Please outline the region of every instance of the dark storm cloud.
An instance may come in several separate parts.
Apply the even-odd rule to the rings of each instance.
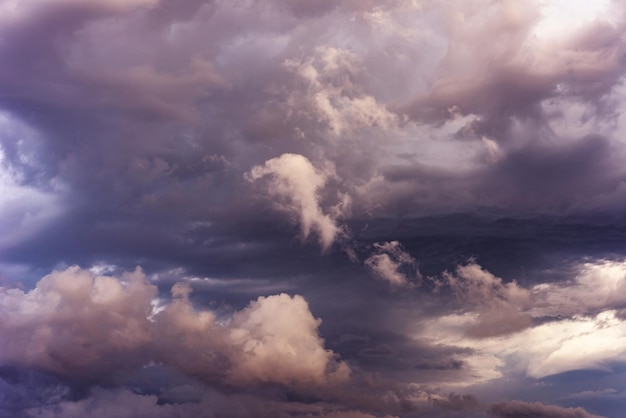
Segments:
[[[28,383],[7,383],[6,407],[34,416],[186,415],[255,416],[448,416],[485,413],[476,397],[447,394],[510,376],[541,377],[575,368],[576,361],[600,368],[621,356],[592,345],[593,358],[564,357],[550,364],[536,359],[554,354],[556,345],[585,342],[585,326],[612,342],[620,341],[624,302],[606,289],[623,287],[621,253],[625,196],[623,139],[624,9],[618,4],[597,17],[581,18],[556,34],[551,22],[567,14],[547,10],[554,2],[475,1],[461,4],[426,1],[333,1],[61,0],[10,2],[0,4],[0,250],[2,293],[0,317],[4,362],[51,373],[80,385],[111,384],[78,397],[52,392],[53,407],[34,398]],[[145,392],[123,383],[151,360],[189,376],[185,386]],[[514,351],[526,341],[535,341],[552,336],[544,351]],[[146,270],[134,279],[122,274],[138,265]],[[558,324],[569,333],[559,341],[551,327]],[[348,380],[333,381],[346,367],[353,371]],[[191,396],[198,404],[168,404]],[[538,405],[518,403],[510,407],[538,409]],[[176,381],[172,374],[155,380]],[[42,377],[43,387],[57,387]]]
[[[384,25],[412,6],[394,1],[377,9],[368,4],[277,3],[256,5],[186,2],[140,2],[128,5],[102,1],[88,7],[69,2],[43,4],[7,20],[2,72],[7,91],[4,108],[17,120],[25,121],[40,131],[30,165],[41,172],[41,181],[65,185],[65,203],[100,218],[106,213],[123,224],[148,223],[154,229],[166,218],[173,228],[196,220],[225,222],[251,215],[244,210],[250,198],[240,175],[255,165],[289,151],[306,155],[318,169],[327,160],[335,164],[341,182],[329,186],[354,197],[355,215],[386,207],[393,198],[404,212],[426,205],[436,208],[473,207],[488,194],[487,204],[518,210],[510,191],[534,182],[519,177],[516,171],[551,164],[542,160],[544,147],[514,148],[492,169],[460,174],[455,168],[433,168],[419,163],[401,168],[373,160],[382,147],[376,136],[398,137],[397,119],[387,111],[366,69],[378,51],[346,46],[322,31],[345,19],[354,31],[365,34],[370,25]],[[530,6],[497,5],[487,14],[488,26],[476,25],[484,17],[475,10],[463,11],[478,21],[451,36],[460,45],[450,49],[441,69],[468,58],[460,50],[504,33],[493,50],[508,57],[508,46],[522,47],[538,17]],[[509,117],[483,116],[508,107],[513,118],[529,106],[502,105],[501,100],[541,101],[521,76],[493,76],[504,64],[480,75],[496,85],[494,94],[479,93],[467,95],[493,106],[493,111],[479,107],[455,112],[501,121]],[[574,61],[583,53],[618,56],[619,40],[608,25],[601,30],[588,30],[571,41]],[[562,196],[558,204],[531,196],[539,208],[568,203],[581,193],[565,175],[552,181]],[[594,151],[581,162],[593,179],[597,165],[604,163],[610,146],[599,142],[587,145],[607,152]],[[401,187],[390,197],[386,191],[362,185],[372,183],[379,163],[384,180],[394,185],[416,182]],[[403,43],[397,53],[431,48],[438,36],[427,33],[412,45]],[[611,173],[612,177],[589,181],[589,189],[600,183],[608,193],[619,183],[619,173]],[[569,146],[554,149],[555,163],[576,164],[579,160],[566,161]],[[387,35],[389,44],[415,35],[400,29]],[[449,11],[424,3],[424,13],[445,15]],[[463,99],[455,99],[441,107],[463,107]],[[5,152],[19,169],[21,163],[14,152]],[[598,63],[596,79],[608,79]],[[376,76],[390,76],[379,68],[373,67]],[[362,194],[370,194],[364,209]],[[490,187],[491,176],[500,180]],[[496,54],[488,47],[484,55]],[[23,183],[33,184],[33,175]]]
[[[71,387],[53,376],[40,373],[36,371],[10,366],[1,366],[0,371],[0,416],[19,416],[20,412],[27,408],[33,408],[56,404],[65,400],[71,400],[75,396]]]
[[[490,409],[491,416],[498,418],[511,418],[529,416],[537,417],[572,418],[597,418],[600,416],[591,414],[581,408],[565,408],[553,405],[545,405],[539,402],[529,403],[518,401],[511,401],[493,405]]]
[[[574,210],[589,199],[612,193],[625,180],[623,168],[612,158],[612,146],[606,138],[592,136],[583,138],[565,146],[547,147],[539,146],[532,149],[525,149],[512,152],[501,160],[487,175],[481,186],[483,192],[488,200],[490,195],[500,195],[520,208],[529,205],[535,205],[558,210]],[[515,190],[515,195],[511,195],[510,189]]]

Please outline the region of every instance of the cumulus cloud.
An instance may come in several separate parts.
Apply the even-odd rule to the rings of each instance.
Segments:
[[[565,268],[552,258],[557,250],[596,257],[618,252],[623,228],[605,228],[595,247],[579,224],[537,238],[530,230],[506,231],[497,242],[483,230],[473,236],[436,220],[418,232],[410,229],[418,215],[477,212],[486,217],[517,216],[608,222],[624,218],[626,113],[624,7],[619,1],[569,2],[558,0],[445,2],[408,0],[262,0],[251,2],[220,0],[6,0],[0,2],[0,228],[0,280],[24,280],[24,290],[2,289],[0,332],[13,337],[0,343],[0,358],[83,381],[113,381],[153,360],[217,386],[307,387],[344,380],[347,370],[335,352],[368,368],[409,381],[477,383],[515,372],[535,378],[582,367],[603,368],[623,359],[624,288],[621,267],[586,267],[565,281],[545,283],[537,268]],[[289,245],[292,233],[280,217],[260,209],[259,196],[327,252],[351,230],[351,255],[359,264],[335,257],[314,258],[307,248]],[[499,277],[472,263],[443,275],[441,292],[380,292],[380,283],[361,280],[367,270],[388,285],[406,289],[421,283],[414,256],[424,273],[437,274],[473,253]],[[31,288],[52,267],[96,262],[132,269],[139,261],[156,279],[148,283],[139,271],[115,278],[72,269],[52,274]],[[189,297],[187,286],[177,284],[169,301],[154,309],[157,282],[161,290],[188,274],[205,280],[191,283],[202,296]],[[372,344],[337,347],[334,338],[349,333],[368,336]],[[209,299],[246,307],[229,315],[200,306]],[[279,293],[304,294],[323,318],[327,344],[319,338],[320,325],[303,298]],[[400,343],[385,335],[414,335],[418,342]],[[380,389],[376,402],[404,397]],[[500,257],[500,245],[516,249]],[[602,345],[587,335],[605,338]]]
[[[421,284],[421,275],[418,268],[416,260],[407,252],[403,248],[401,244],[397,241],[390,241],[392,242],[374,243],[375,252],[365,260],[365,265],[379,278],[388,282],[393,286],[400,287],[410,287]]]
[[[582,408],[565,408],[554,405],[548,405],[538,402],[531,403],[519,401],[509,401],[492,405],[489,411],[491,415],[496,418],[513,418],[530,416],[540,418],[603,418],[589,413]]]
[[[328,165],[318,170],[305,156],[294,154],[284,154],[279,157],[266,161],[264,165],[253,167],[251,171],[246,174],[246,178],[251,181],[256,181],[266,176],[270,177],[268,185],[268,192],[272,195],[285,201],[275,203],[277,207],[295,216],[299,222],[303,238],[307,239],[313,230],[317,233],[319,243],[324,251],[329,249],[332,244],[343,232],[331,215],[324,212],[320,206],[320,193],[325,184],[334,174],[334,169]]]
[[[228,323],[221,323],[212,311],[193,308],[188,297],[191,290],[187,285],[178,284],[173,287],[173,301],[155,312],[153,302],[157,295],[157,288],[148,282],[140,269],[119,278],[99,276],[87,270],[71,267],[64,271],[56,271],[45,277],[30,291],[2,288],[0,295],[0,330],[3,337],[0,361],[5,364],[18,364],[89,381],[103,381],[155,361],[164,363],[207,382],[240,386],[269,382],[295,386],[300,385],[319,386],[329,382],[348,380],[350,371],[346,364],[337,360],[335,354],[324,348],[324,343],[317,333],[321,321],[313,317],[305,300],[299,296],[277,295],[259,298],[244,309],[234,314]]]
[[[237,385],[270,382],[292,385],[322,385],[330,381],[346,381],[349,376],[349,367],[344,363],[335,361],[335,354],[323,347],[323,341],[316,333],[321,321],[313,317],[305,300],[300,296],[291,297],[285,294],[258,298],[241,311],[235,312],[226,327],[219,325],[214,314],[209,311],[196,311],[190,304],[188,298],[189,288],[178,285],[173,290],[175,300],[154,318],[158,326],[157,341],[158,357],[167,363],[171,363],[187,373],[209,381],[224,381]]]
[[[71,267],[64,271],[56,271],[41,279],[35,288],[27,293],[18,289],[2,288],[0,295],[0,329],[3,337],[0,359],[5,364],[17,363],[39,368],[50,372],[87,379],[98,379],[123,370],[141,366],[144,362],[143,356],[151,341],[150,301],[156,297],[157,288],[146,283],[143,273],[139,270],[125,275],[118,279],[106,276],[98,276],[77,267]]]

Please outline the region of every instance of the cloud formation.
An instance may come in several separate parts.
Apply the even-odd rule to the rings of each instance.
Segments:
[[[534,310],[545,315],[577,315],[594,314],[603,310],[616,309],[623,309],[626,305],[626,264],[622,261],[599,260],[595,262],[583,263],[576,268],[575,276],[564,283],[545,283],[534,286],[531,290],[536,301]]]
[[[577,370],[605,370],[613,364],[621,364],[626,358],[626,352],[622,349],[624,338],[624,323],[611,298],[598,299],[598,295],[602,296],[612,292],[623,277],[622,262],[601,261],[592,265],[582,265],[572,285],[537,284],[530,290],[520,287],[515,281],[504,285],[502,280],[475,264],[460,265],[454,275],[444,271],[443,281],[452,288],[463,303],[463,309],[456,313],[448,314],[426,321],[425,330],[421,331],[428,338],[441,344],[470,348],[473,353],[461,357],[466,365],[476,373],[473,378],[489,380],[496,379],[508,371],[539,379]],[[592,287],[581,291],[590,277],[594,278]],[[577,296],[583,293],[589,297],[578,300]],[[552,300],[555,304],[547,306],[545,300]]]
[[[455,273],[443,272],[443,282],[449,286],[462,301],[464,306],[477,312],[477,323],[467,330],[468,336],[481,338],[496,336],[519,331],[529,327],[531,323],[531,316],[525,312],[531,305],[531,295],[529,291],[518,286],[515,281],[504,284],[501,279],[486,271],[476,264],[472,262],[465,265],[458,266]]]
[[[490,409],[491,416],[498,418],[510,418],[526,416],[531,416],[539,418],[601,418],[600,416],[591,414],[580,408],[565,408],[553,405],[546,405],[539,402],[530,403],[518,401],[511,401],[495,404]]]
[[[206,415],[246,415],[253,409],[270,416],[464,416],[485,413],[484,406],[520,397],[549,403],[571,394],[612,388],[623,394],[625,298],[623,251],[626,199],[626,69],[625,6],[617,0],[583,1],[558,0],[442,2],[427,0],[129,0],[7,0],[0,2],[0,381],[10,408],[37,413],[27,396],[49,378],[21,378],[12,368],[53,374],[69,392],[51,390],[55,405],[41,414],[131,414],[134,406],[156,416],[197,412],[190,399],[206,408]],[[626,410],[623,400],[608,397],[602,406],[582,397],[576,405],[605,416]],[[296,235],[320,245],[310,245],[292,245]],[[92,266],[91,271],[67,266]]]
[[[364,263],[377,277],[388,282],[395,287],[411,287],[421,284],[421,275],[418,269],[417,261],[406,252],[398,241],[390,241],[392,242],[374,243],[375,252],[366,259]]]
[[[334,175],[334,169],[327,164],[321,169],[316,169],[305,156],[294,154],[285,154],[281,156],[267,161],[261,166],[255,166],[246,176],[248,180],[253,181],[269,176],[268,192],[273,196],[284,201],[279,200],[275,205],[298,219],[301,229],[303,239],[307,239],[311,232],[315,231],[323,251],[327,251],[342,231],[330,214],[324,213],[320,206],[321,190],[329,179]],[[335,214],[342,214],[349,206],[350,201],[348,196],[344,195],[342,200],[335,208]]]
[[[17,364],[69,377],[101,383],[155,361],[169,365],[209,383],[238,386],[268,382],[289,385],[321,385],[330,381],[344,381],[349,378],[350,370],[346,364],[337,360],[332,352],[326,349],[317,332],[320,322],[313,317],[305,300],[299,296],[290,297],[284,294],[258,298],[241,311],[234,313],[228,323],[220,323],[213,312],[193,307],[188,297],[191,290],[186,284],[176,284],[172,289],[173,301],[154,312],[153,303],[157,296],[157,288],[149,283],[140,269],[119,278],[101,276],[72,266],[63,271],[56,271],[42,279],[33,290],[26,292],[16,289],[2,289],[0,304],[0,329],[3,336],[1,362],[7,364]]]

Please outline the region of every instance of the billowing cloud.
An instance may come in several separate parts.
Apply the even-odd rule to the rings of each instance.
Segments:
[[[212,311],[193,309],[188,297],[191,290],[186,284],[174,285],[172,302],[153,311],[158,289],[149,283],[140,269],[119,278],[100,276],[75,266],[63,271],[56,271],[42,279],[33,290],[26,292],[16,289],[2,288],[0,303],[0,330],[4,336],[0,361],[6,364],[19,364],[66,376],[101,382],[155,361],[167,364],[207,382],[240,386],[268,382],[290,385],[321,385],[331,381],[344,381],[349,378],[350,370],[346,364],[337,360],[332,352],[324,348],[323,341],[316,332],[321,322],[313,317],[305,300],[299,296],[278,295],[260,298],[241,311],[235,313],[227,323],[221,323]]]
[[[157,395],[138,394],[126,389],[114,389],[94,388],[86,398],[74,401],[68,400],[50,405],[22,410],[22,416],[32,418],[79,418],[87,416],[98,418],[118,417],[122,418],[153,417],[160,418],[187,417],[214,418],[218,417],[239,418],[257,417],[264,418],[316,417],[325,418],[374,418],[374,415],[354,410],[341,410],[328,405],[323,406],[284,402],[279,400],[265,400],[249,395],[232,394],[226,395],[214,392],[206,392],[198,402],[174,403],[160,404]]]
[[[485,414],[484,406],[519,397],[550,403],[571,394],[611,389],[623,394],[625,297],[623,251],[626,198],[626,37],[626,10],[621,1],[509,0],[436,1],[428,0],[261,0],[250,2],[222,0],[6,0],[0,2],[0,345],[0,378],[10,403],[36,413],[25,394],[36,393],[40,382],[14,384],[13,367],[53,375],[72,393],[50,389],[59,411],[67,415],[131,414],[133,404],[155,416],[199,411],[177,400],[200,402],[210,414],[289,416],[461,416]],[[610,398],[600,407],[581,397],[579,406],[609,416],[626,409],[621,399]],[[188,395],[189,384],[197,392],[220,390],[238,400]],[[320,246],[292,244],[295,234]],[[152,380],[144,375],[167,369]],[[589,375],[604,372],[602,383]],[[66,266],[92,266],[91,271]]]
[[[496,418],[510,418],[528,416],[540,418],[603,418],[597,415],[590,414],[582,408],[565,408],[554,405],[548,405],[538,402],[531,403],[518,401],[510,401],[496,404],[490,408],[490,415]]]
[[[333,353],[324,348],[323,341],[316,332],[321,322],[313,317],[305,300],[299,296],[291,297],[285,294],[258,298],[241,311],[234,313],[227,326],[220,325],[211,311],[196,311],[190,304],[188,298],[189,288],[183,285],[176,285],[173,291],[174,301],[155,317],[157,350],[159,359],[203,380],[218,382],[222,380],[235,385],[270,382],[292,385],[322,385],[329,381],[346,381],[349,377],[349,368],[345,363],[337,362]]]
[[[64,271],[56,271],[40,280],[36,288],[26,293],[18,289],[1,288],[0,328],[3,336],[1,359],[3,363],[17,363],[39,368],[50,372],[90,379],[98,379],[129,368],[140,367],[144,362],[143,353],[151,342],[150,301],[156,297],[157,289],[145,283],[145,277],[140,270],[124,275],[120,280],[105,276],[94,276],[91,272],[72,267]]]
[[[311,232],[315,231],[318,236],[318,240],[323,250],[328,250],[338,236],[342,235],[342,230],[330,214],[324,212],[320,206],[321,190],[329,179],[334,175],[334,169],[327,165],[318,170],[305,156],[294,154],[283,154],[282,156],[266,161],[264,165],[254,167],[246,176],[251,181],[256,181],[266,176],[270,177],[268,188],[269,194],[280,200],[275,205],[296,218],[300,225],[303,238],[307,239]],[[350,204],[347,195],[337,208],[340,214],[342,209]]]

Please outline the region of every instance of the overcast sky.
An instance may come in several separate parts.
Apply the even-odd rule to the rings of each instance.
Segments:
[[[619,418],[626,409],[626,89],[626,5],[612,0],[0,0],[0,417],[337,417],[488,417]]]

